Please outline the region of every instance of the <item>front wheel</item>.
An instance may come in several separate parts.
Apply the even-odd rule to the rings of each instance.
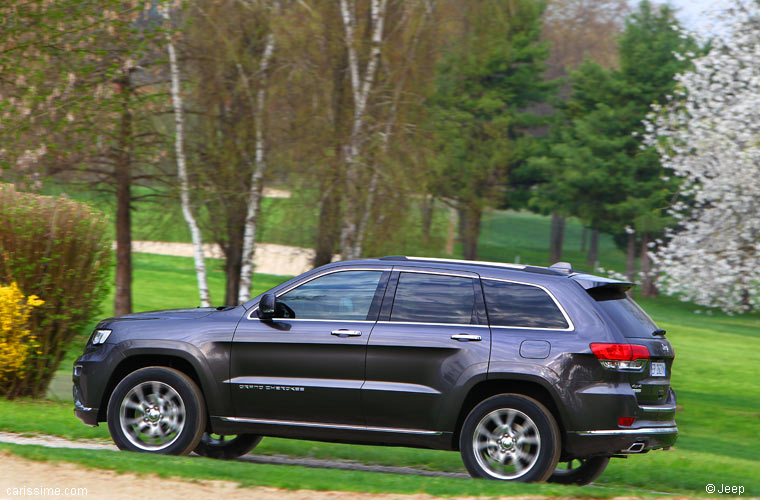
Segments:
[[[546,480],[556,468],[559,458],[561,443],[557,423],[548,409],[539,402],[529,397],[516,394],[502,394],[484,400],[471,411],[465,420],[460,433],[460,448],[464,464],[471,476],[481,478],[512,481],[535,482]]]
[[[203,396],[199,388],[190,377],[175,369],[157,366],[139,369],[126,376],[116,387],[110,397],[107,413],[108,427],[113,440],[118,447],[123,450],[175,455],[184,455],[190,453],[198,445],[206,425],[206,414]]]
[[[610,460],[610,457],[592,457],[584,459],[574,459],[568,462],[563,466],[557,468],[548,479],[547,482],[562,484],[568,484],[585,485],[590,483],[597,479],[605,470]]]
[[[226,460],[235,459],[248,453],[258,445],[262,439],[261,435],[243,434],[232,436],[204,433],[198,445],[194,451],[199,455],[210,458]]]

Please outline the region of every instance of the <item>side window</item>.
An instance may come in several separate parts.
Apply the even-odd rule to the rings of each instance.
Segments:
[[[399,322],[417,322],[467,324],[476,323],[474,316],[474,306],[475,302],[472,278],[416,273],[406,273],[402,272],[399,277],[390,319]]]
[[[366,320],[382,271],[340,271],[316,278],[293,289],[278,297],[278,317],[305,319],[362,320]]]
[[[526,327],[530,328],[567,329],[569,326],[564,316],[550,296],[543,290],[535,286],[485,279],[481,280],[485,294],[486,306],[490,324],[494,326]]]

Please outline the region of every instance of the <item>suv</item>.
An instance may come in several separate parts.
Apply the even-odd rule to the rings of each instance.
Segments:
[[[586,484],[601,474],[611,458],[670,447],[677,438],[675,395],[669,384],[674,352],[662,331],[626,293],[634,284],[574,272],[566,262],[547,267],[398,256],[332,263],[298,276],[240,306],[149,312],[100,321],[73,369],[75,413],[88,426],[106,422],[119,449],[164,454],[197,454],[229,459],[248,453],[264,436],[457,450],[471,476],[491,479]]]

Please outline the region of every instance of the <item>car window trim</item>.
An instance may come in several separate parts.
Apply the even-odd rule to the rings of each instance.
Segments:
[[[543,331],[554,331],[571,332],[575,331],[575,327],[574,323],[562,305],[548,288],[538,284],[500,278],[485,277],[481,276],[481,281],[486,280],[504,282],[530,286],[538,288],[545,292],[552,300],[559,310],[568,324],[568,328],[556,328],[534,327],[519,326],[499,325],[491,325],[490,315],[488,321],[491,328],[513,329]],[[484,300],[486,300],[486,311],[487,309],[487,300],[485,297],[485,287],[483,290],[484,296]]]
[[[312,275],[307,278],[277,292],[274,295],[279,298],[282,295],[300,286],[320,277],[340,272],[359,271],[369,271],[390,272],[393,268],[391,266],[387,267],[361,267],[341,268],[325,270],[324,272]],[[293,318],[273,318],[275,319],[291,321],[313,321],[336,322],[350,322],[375,323],[377,320],[345,320],[323,319]],[[253,314],[258,310],[258,302],[246,316],[248,320],[261,320]],[[374,293],[377,294],[377,288],[381,286],[382,274]]]
[[[407,273],[428,274],[455,277],[468,278],[476,282],[480,276],[476,273],[460,273],[445,271],[436,271],[421,269],[410,269],[403,266],[394,266],[393,271],[393,276],[389,281],[389,285],[393,282],[392,296],[387,307],[387,319],[379,319],[377,323],[388,324],[399,324],[418,325],[441,326],[476,327],[489,327],[487,325],[468,323],[439,323],[427,322],[395,321],[391,320],[393,303],[395,303],[395,297],[401,273]],[[473,311],[477,313],[478,302],[476,291],[472,290],[476,301],[473,307]],[[383,301],[383,311],[385,312],[386,301]],[[390,286],[386,291],[386,295],[390,295]]]

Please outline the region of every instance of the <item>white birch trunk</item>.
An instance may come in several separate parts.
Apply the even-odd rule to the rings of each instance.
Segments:
[[[266,146],[263,128],[264,124],[263,116],[266,100],[266,92],[269,67],[275,48],[275,37],[270,31],[265,40],[265,47],[260,64],[260,75],[258,88],[254,107],[255,147],[254,168],[252,172],[243,239],[242,262],[238,300],[242,303],[250,300],[253,269],[253,260],[255,248],[255,236],[262,189],[262,179],[267,166],[266,159]],[[238,65],[239,70],[250,95],[250,88],[249,83],[240,66]]]
[[[340,0],[341,13],[343,19],[354,101],[354,115],[351,135],[348,143],[344,148],[344,160],[346,167],[346,204],[341,233],[341,254],[344,259],[354,259],[360,256],[361,249],[359,243],[357,218],[359,211],[359,170],[358,159],[361,154],[361,147],[367,102],[373,86],[382,48],[384,23],[388,0],[371,0],[371,23],[372,27],[370,52],[363,78],[359,78],[358,60],[355,47],[354,30],[356,24],[354,12],[348,4],[348,0]]]
[[[210,295],[207,280],[207,276],[204,257],[202,237],[196,220],[192,212],[190,201],[189,183],[183,143],[183,133],[184,125],[182,99],[180,92],[180,82],[176,51],[169,35],[167,35],[167,40],[170,66],[171,82],[171,91],[175,122],[175,146],[180,187],[180,197],[183,216],[191,232],[194,254],[194,261],[201,306],[210,307]],[[165,16],[168,21],[168,11]]]

